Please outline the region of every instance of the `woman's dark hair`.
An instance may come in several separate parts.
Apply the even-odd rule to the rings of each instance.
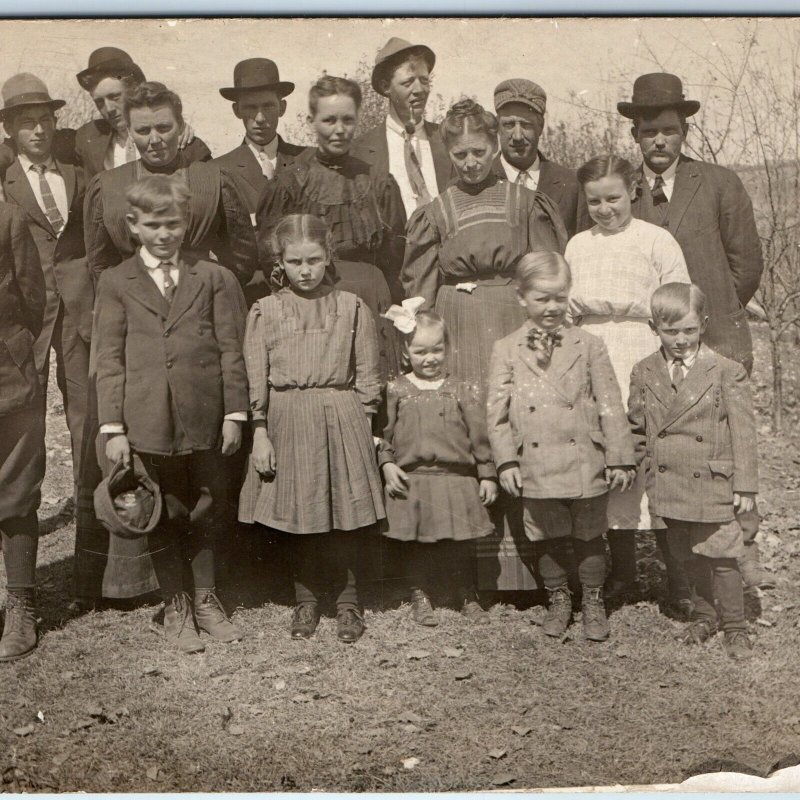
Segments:
[[[309,111],[312,116],[316,114],[319,98],[342,95],[352,98],[357,110],[361,108],[362,98],[362,93],[358,84],[351,80],[339,77],[324,75],[316,81],[309,91]]]
[[[449,149],[453,142],[467,132],[476,133],[484,133],[493,143],[497,143],[499,126],[497,118],[472,99],[464,98],[450,107],[440,128],[440,134],[445,146]]]
[[[129,123],[131,110],[139,108],[154,108],[162,106],[169,106],[179,124],[183,125],[182,104],[179,96],[174,92],[168,89],[163,83],[149,81],[140,84],[128,94],[124,109],[124,119]]]
[[[599,180],[605,177],[616,176],[622,179],[626,189],[630,190],[636,183],[636,173],[631,163],[625,159],[612,154],[608,154],[594,157],[581,166],[577,171],[577,178],[582,187],[588,183]]]

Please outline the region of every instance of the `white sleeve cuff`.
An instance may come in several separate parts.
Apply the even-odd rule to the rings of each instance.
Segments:
[[[248,418],[247,412],[232,412],[225,415],[223,420],[228,421],[247,422]]]
[[[125,434],[125,426],[121,423],[108,423],[101,425],[99,433],[104,434]]]

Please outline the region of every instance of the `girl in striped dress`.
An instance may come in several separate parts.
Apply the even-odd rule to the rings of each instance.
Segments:
[[[310,638],[320,619],[319,600],[324,590],[336,595],[338,639],[354,643],[364,630],[356,585],[357,531],[385,517],[381,488],[370,421],[378,406],[382,389],[378,374],[378,342],[372,313],[356,295],[338,290],[322,278],[334,271],[330,231],[322,220],[306,213],[285,216],[273,231],[272,250],[278,261],[272,277],[276,292],[253,305],[248,318],[244,346],[253,420],[253,445],[239,506],[240,521],[261,524],[290,534],[296,602],[291,629],[292,638]]]

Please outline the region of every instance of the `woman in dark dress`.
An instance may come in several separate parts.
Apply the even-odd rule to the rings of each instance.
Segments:
[[[317,137],[317,146],[302,153],[292,166],[277,173],[264,189],[256,212],[260,250],[265,269],[269,270],[274,258],[269,245],[270,233],[284,215],[297,213],[311,214],[324,220],[332,232],[335,256],[334,274],[328,277],[339,290],[349,291],[359,296],[375,314],[380,341],[382,379],[397,374],[399,361],[399,343],[390,322],[379,317],[392,303],[391,285],[400,294],[399,273],[403,258],[405,213],[399,189],[392,175],[377,176],[369,164],[349,154],[361,106],[361,91],[357,84],[346,79],[324,75],[309,91],[309,121]]]
[[[513,283],[514,268],[522,255],[532,251],[565,251],[567,233],[556,206],[545,194],[499,179],[491,168],[499,150],[497,119],[472,100],[465,99],[451,106],[440,128],[458,179],[430,203],[416,211],[408,222],[406,255],[401,278],[406,297],[424,296],[426,308],[432,308],[443,317],[452,338],[448,363],[450,374],[474,387],[485,400],[490,355],[495,341],[517,329],[526,320]],[[529,569],[520,557],[530,564],[531,547],[522,532],[520,504],[503,494],[493,509],[498,534],[478,543],[478,584],[480,589],[522,590],[536,587]]]

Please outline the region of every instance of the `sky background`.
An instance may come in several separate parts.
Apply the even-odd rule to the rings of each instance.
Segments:
[[[234,63],[247,57],[270,57],[278,63],[282,79],[295,81],[297,89],[288,99],[287,121],[294,125],[297,115],[305,111],[308,88],[322,72],[352,76],[363,58],[372,62],[377,51],[392,35],[427,44],[437,53],[433,90],[449,102],[467,93],[490,107],[494,85],[506,77],[527,77],[541,84],[548,92],[548,122],[569,121],[576,114],[571,98],[572,91],[591,107],[613,114],[616,100],[630,97],[634,77],[656,69],[648,48],[667,69],[683,77],[687,97],[707,100],[709,64],[740,58],[743,28],[755,24],[746,20],[715,18],[635,19],[412,19],[112,20],[0,21],[0,80],[20,71],[32,72],[46,81],[53,95],[73,99],[81,92],[73,76],[85,67],[91,50],[108,44],[124,48],[141,65],[148,78],[162,81],[181,95],[187,118],[216,155],[239,144],[242,124],[233,117],[229,103],[218,94],[219,87],[231,85]],[[759,19],[757,46],[764,54],[779,54],[787,37],[800,34],[800,18]]]

